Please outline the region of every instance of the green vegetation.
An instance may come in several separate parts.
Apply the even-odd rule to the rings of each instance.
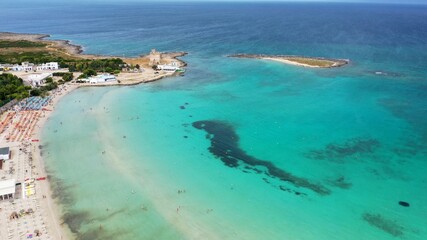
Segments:
[[[86,70],[93,70],[97,72],[105,72],[112,73],[116,70],[120,71],[125,64],[122,59],[118,58],[114,58],[110,59],[105,59],[83,60],[75,60],[67,62],[64,62],[64,65],[68,65],[65,67],[68,67],[70,72],[83,72]]]
[[[2,106],[8,102],[14,99],[15,99],[19,100],[30,96],[29,91],[32,88],[28,86],[24,86],[23,81],[22,79],[10,74],[9,74],[4,73],[0,75],[0,106]]]
[[[68,82],[72,80],[73,80],[74,76],[73,73],[66,73],[68,74],[64,74],[62,77],[62,79],[64,82]]]
[[[30,91],[30,95],[33,96],[38,96],[42,95],[42,91],[41,90],[37,88],[34,88]]]
[[[91,69],[87,69],[85,70],[84,70],[82,74],[77,78],[79,79],[92,77],[90,76],[96,76],[97,74],[97,72],[95,70]]]
[[[120,71],[125,64],[122,59],[118,58],[106,59],[86,59],[64,58],[47,51],[37,51],[33,52],[20,52],[4,53],[0,54],[0,63],[19,64],[23,62],[29,62],[37,64],[40,64],[48,62],[58,62],[61,68],[69,68],[69,72],[82,72],[88,69],[94,70],[98,72],[105,72],[112,73],[117,70]]]
[[[60,64],[65,61],[62,57],[59,57],[46,51],[42,51],[38,52],[18,52],[4,53],[0,54],[0,63],[17,64],[19,64],[23,62],[29,62],[37,64],[40,64],[48,62],[59,62]]]
[[[58,87],[58,83],[54,82],[50,82],[46,84],[45,85],[40,87],[39,89],[40,89],[42,93],[41,95],[48,95],[48,91],[50,91],[57,88]]]
[[[45,85],[38,87],[40,88],[35,88],[30,91],[30,93],[33,97],[34,95],[31,94],[31,93],[36,94],[40,94],[36,96],[44,96],[48,95],[48,91],[50,91],[57,88],[58,84],[59,83],[54,82],[54,81],[52,77],[49,77],[45,79]]]
[[[33,42],[24,40],[14,41],[3,40],[1,41],[0,42],[0,48],[24,48],[41,47],[45,47],[47,44],[37,42]]]
[[[14,99],[19,100],[31,96],[44,96],[48,95],[48,91],[50,91],[57,88],[58,83],[54,82],[52,78],[47,78],[45,85],[38,88],[32,88],[29,86],[25,86],[22,79],[14,75],[6,73],[0,74],[0,107]],[[73,73],[66,73],[63,77],[67,76],[68,77]]]
[[[56,51],[45,48],[48,45],[44,43],[21,40],[19,41],[0,41],[0,63],[15,64],[20,64],[23,62],[30,62],[36,64],[40,64],[50,62],[58,62],[60,68],[68,68],[71,74],[61,75],[54,75],[57,76],[62,76],[62,79],[57,82],[62,83],[70,81],[74,78],[72,72],[80,72],[84,73],[78,77],[81,78],[85,78],[97,75],[97,72],[107,72],[111,74],[117,74],[121,72],[122,68],[126,66],[126,64],[121,58],[99,59],[83,59],[66,54],[62,49],[55,49]],[[12,49],[11,52],[8,48],[20,48],[18,49]],[[39,92],[35,91],[33,92],[37,94]]]
[[[48,83],[53,83],[53,78],[51,77],[49,77],[45,79],[45,83],[50,84]]]
[[[51,75],[55,76],[62,77],[62,80],[59,80],[63,82],[68,82],[72,80],[73,80],[74,76],[73,73],[69,72],[56,72]]]

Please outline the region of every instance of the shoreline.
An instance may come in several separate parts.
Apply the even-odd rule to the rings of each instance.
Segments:
[[[54,93],[55,94],[50,103],[48,107],[50,111],[44,111],[44,116],[40,118],[36,124],[36,127],[33,136],[41,141],[32,146],[33,151],[32,153],[34,157],[36,166],[39,170],[42,176],[47,176],[47,181],[39,185],[41,186],[42,192],[46,197],[44,203],[45,210],[47,210],[49,217],[47,221],[55,231],[54,239],[70,239],[73,235],[67,224],[63,224],[62,215],[63,215],[62,210],[61,203],[57,202],[53,197],[52,185],[51,181],[52,181],[51,177],[47,174],[45,161],[43,160],[41,148],[43,141],[42,136],[42,132],[47,122],[53,113],[55,109],[57,104],[62,98],[70,93],[75,90],[79,88],[79,86],[69,84],[65,85],[65,83],[60,90]]]
[[[59,202],[53,198],[52,183],[47,171],[45,162],[43,158],[41,149],[42,143],[41,139],[43,130],[47,121],[53,113],[58,102],[69,93],[78,88],[77,85],[65,84],[51,92],[51,98],[46,106],[41,110],[6,111],[2,116],[12,113],[14,115],[10,121],[6,123],[6,130],[1,132],[2,143],[2,147],[6,146],[11,148],[12,158],[3,164],[2,179],[14,179],[23,186],[26,179],[33,179],[34,191],[32,195],[26,196],[24,188],[17,186],[16,193],[19,195],[11,201],[4,201],[0,202],[0,215],[8,219],[11,212],[21,209],[33,209],[35,213],[21,216],[19,219],[10,219],[4,224],[0,225],[0,239],[6,238],[8,233],[10,239],[22,239],[23,235],[35,234],[31,231],[39,230],[44,235],[51,239],[73,239],[73,236],[67,225],[64,225],[62,219],[62,209]],[[7,136],[18,128],[14,125],[20,125],[22,118],[29,118],[30,126],[26,126],[17,131],[27,133],[21,138],[8,140]],[[28,223],[27,232],[23,232],[19,225]],[[14,171],[8,171],[5,165]]]
[[[117,79],[119,81],[104,83],[100,83],[90,86],[132,85],[155,81],[167,77],[180,75],[174,72],[161,71],[153,70],[149,64],[149,54],[145,54],[135,57],[125,57],[104,55],[88,54],[83,54],[83,47],[79,45],[73,44],[68,40],[59,40],[45,39],[52,36],[48,34],[0,32],[0,40],[11,41],[18,41],[22,40],[46,44],[46,46],[35,50],[35,51],[46,50],[52,53],[56,53],[61,56],[67,55],[66,56],[72,59],[84,59],[93,60],[97,59],[120,58],[127,64],[140,65],[143,70],[142,72],[122,72],[118,74]],[[188,52],[179,51],[177,52],[161,52],[162,58],[160,61],[167,64],[174,62],[178,63],[179,67],[186,67],[187,63],[179,58],[188,55]],[[9,72],[15,75],[19,75],[24,74],[19,72]]]
[[[34,198],[29,198],[28,201],[34,199],[40,200],[40,210],[43,215],[46,215],[46,224],[49,231],[48,236],[54,239],[74,239],[75,237],[68,225],[63,223],[63,210],[61,204],[58,200],[53,198],[52,183],[52,179],[47,173],[46,164],[43,159],[41,147],[43,142],[42,135],[43,130],[48,120],[54,112],[58,102],[65,96],[78,88],[87,87],[128,86],[157,81],[167,77],[175,77],[180,75],[180,73],[156,71],[150,68],[146,68],[142,73],[135,73],[121,72],[117,77],[117,81],[105,83],[93,84],[82,84],[69,82],[61,85],[56,89],[50,92],[51,100],[44,110],[38,110],[40,116],[33,119],[35,127],[28,139],[9,142],[7,145],[14,146],[29,145],[30,151],[29,156],[33,156],[34,174],[31,171],[31,176],[24,176],[32,178],[43,176],[47,176],[47,181],[37,181],[37,191]],[[45,40],[52,35],[46,34],[14,33],[6,32],[0,32],[0,40],[8,40],[13,41],[24,40],[36,42],[41,42],[47,44],[46,49],[53,51],[58,51],[73,58],[99,59],[100,58],[119,58],[119,57],[99,55],[83,54],[83,47],[78,45],[73,44],[68,40]],[[164,53],[166,62],[177,61],[182,68],[188,64],[179,58],[188,54],[185,52]],[[142,61],[146,61],[147,55],[143,56],[127,58],[122,58],[125,62],[129,61],[137,64]],[[18,162],[23,160],[16,157]],[[23,198],[18,200],[26,201]],[[8,110],[3,114],[8,114]],[[15,75],[14,72],[9,72]]]
[[[84,47],[73,43],[69,40],[55,39],[47,39],[53,36],[49,34],[33,33],[22,33],[4,32],[0,32],[0,40],[4,40],[15,41],[23,40],[43,43],[47,44],[46,48],[54,46],[63,51],[70,56],[73,56],[79,58],[99,59],[100,58],[113,58],[132,59],[136,59],[139,57],[147,56],[145,55],[140,55],[137,57],[122,57],[109,55],[93,54],[84,54]],[[169,54],[180,53],[184,54],[180,56],[183,56],[187,54],[187,52],[164,52],[164,54]],[[185,67],[187,65],[183,62]]]

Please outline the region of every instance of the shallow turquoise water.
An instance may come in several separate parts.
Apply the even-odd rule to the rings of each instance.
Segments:
[[[413,129],[416,123],[404,118],[405,111],[412,111],[408,102],[393,102],[393,92],[385,90],[380,86],[387,83],[389,88],[401,86],[401,81],[372,76],[355,79],[335,72],[333,77],[318,76],[332,70],[310,70],[266,62],[225,60],[234,63],[230,77],[209,78],[213,81],[194,80],[191,66],[186,77],[165,79],[156,83],[129,87],[93,88],[79,89],[64,98],[47,126],[45,133],[48,166],[69,187],[63,194],[72,194],[76,205],[66,207],[74,214],[81,211],[89,215],[82,219],[85,226],[78,229],[81,234],[102,224],[101,238],[122,230],[127,232],[127,238],[133,238],[188,239],[212,238],[225,239],[320,239],[358,239],[363,238],[392,239],[396,236],[406,239],[422,239],[426,233],[423,228],[425,211],[423,204],[426,200],[424,175],[425,169],[424,128]],[[229,168],[209,153],[210,140],[205,137],[206,133],[192,127],[192,123],[201,120],[226,121],[240,137],[239,146],[250,155],[273,163],[279,168],[324,187],[330,192],[323,195],[299,185],[281,181],[264,173],[257,173],[244,168]],[[398,201],[408,201],[412,205],[408,208],[399,206]],[[98,218],[103,219],[87,225],[87,221]],[[106,218],[113,210],[120,213]],[[246,70],[245,77],[236,74]],[[147,211],[141,210],[141,205],[147,206]]]
[[[52,33],[54,38],[70,39],[84,46],[88,53],[112,54],[133,56],[155,47],[168,51],[185,50],[191,53],[183,59],[189,63],[185,77],[169,78],[153,83],[129,87],[88,88],[78,89],[62,99],[43,132],[43,153],[59,199],[65,211],[64,220],[80,239],[416,239],[427,238],[427,191],[425,172],[427,168],[426,69],[427,32],[425,7],[414,6],[315,4],[188,4],[172,6],[149,4],[88,5],[78,11],[68,5],[41,7],[37,14],[45,14],[45,24],[34,29],[27,18],[13,14],[29,11],[24,7],[11,7],[3,16],[13,15],[16,20],[5,28]],[[236,52],[287,54],[348,58],[352,60],[350,65],[336,69],[306,69],[273,62],[226,58],[227,54]],[[143,15],[152,11],[159,11],[159,16]],[[409,207],[399,206],[399,201],[409,202]],[[170,19],[164,19],[160,13],[170,14]]]

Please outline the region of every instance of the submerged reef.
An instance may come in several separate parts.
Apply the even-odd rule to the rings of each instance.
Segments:
[[[389,234],[396,237],[400,237],[404,235],[404,228],[394,221],[389,219],[384,218],[382,215],[378,214],[365,213],[364,215],[363,213],[363,219],[370,224],[370,225],[380,229]]]
[[[121,209],[109,213],[104,216],[97,217],[93,217],[89,211],[70,211],[64,214],[62,217],[63,222],[68,225],[72,233],[76,235],[76,239],[80,240],[99,239],[113,239],[122,238],[130,232],[126,232],[119,230],[115,229],[112,231],[103,227],[103,223],[116,216],[116,215],[124,213],[127,209]],[[83,232],[82,228],[86,229]],[[88,226],[92,226],[89,229]]]
[[[322,195],[326,195],[330,194],[330,190],[320,184],[312,182],[307,179],[293,175],[293,174],[279,168],[271,162],[259,159],[249,155],[239,147],[239,137],[232,126],[226,123],[219,121],[206,121],[198,121],[191,124],[197,129],[207,131],[207,138],[212,143],[208,149],[212,154],[223,162],[227,166],[233,168],[238,168],[242,166],[242,171],[252,170],[258,174],[265,174],[270,177],[275,178],[299,188],[299,187],[308,189]]]
[[[379,141],[375,139],[369,138],[354,138],[346,140],[344,143],[332,143],[327,145],[324,149],[318,150],[312,150],[305,155],[309,158],[319,160],[337,160],[348,157],[358,154],[373,153],[375,149],[379,147],[380,145]]]

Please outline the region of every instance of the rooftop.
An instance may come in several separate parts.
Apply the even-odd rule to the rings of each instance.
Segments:
[[[9,154],[10,150],[9,147],[2,147],[4,148],[0,148],[0,155],[2,155]]]
[[[10,179],[8,180],[0,181],[0,195],[4,195],[8,194],[15,193],[15,189],[16,181],[15,179]]]

